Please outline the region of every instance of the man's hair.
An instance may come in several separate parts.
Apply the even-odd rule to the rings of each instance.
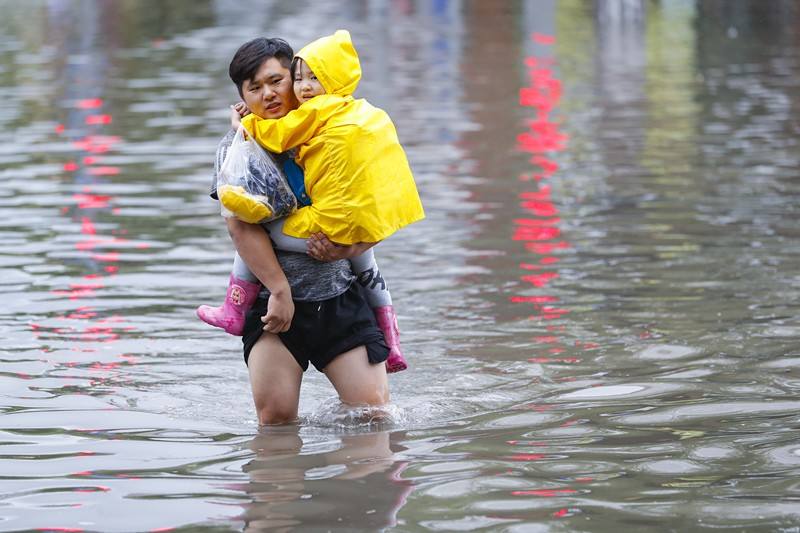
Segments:
[[[236,51],[229,65],[229,75],[242,97],[242,86],[245,80],[252,80],[263,63],[274,56],[285,68],[289,69],[294,55],[292,47],[284,40],[279,38],[262,38],[254,39],[245,43]]]

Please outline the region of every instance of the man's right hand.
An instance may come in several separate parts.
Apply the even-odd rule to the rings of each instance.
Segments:
[[[230,235],[238,252],[253,273],[271,293],[267,305],[267,314],[260,318],[264,324],[263,330],[272,333],[278,333],[287,331],[291,325],[295,310],[290,286],[278,261],[267,233],[260,225],[249,224],[233,218],[227,218],[226,221]]]
[[[263,331],[276,334],[287,331],[290,328],[295,309],[294,303],[291,297],[291,290],[287,289],[271,293],[268,300],[266,315],[262,316],[261,320],[264,324]]]

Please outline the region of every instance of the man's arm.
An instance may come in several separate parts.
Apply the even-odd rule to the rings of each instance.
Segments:
[[[294,306],[288,281],[278,261],[269,238],[263,228],[257,225],[246,223],[232,217],[226,219],[229,232],[237,251],[253,273],[271,293],[268,303],[266,315],[261,318],[265,324],[264,331],[275,333],[287,331],[291,325],[294,312]]]

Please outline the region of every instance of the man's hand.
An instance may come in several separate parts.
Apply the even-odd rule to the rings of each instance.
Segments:
[[[226,223],[235,247],[253,273],[271,293],[268,301],[267,312],[261,319],[264,324],[263,330],[272,333],[278,333],[287,331],[291,324],[295,310],[289,283],[278,261],[267,233],[261,225],[249,224],[231,217],[226,219]]]
[[[265,324],[263,331],[275,334],[286,331],[290,328],[295,309],[294,303],[291,297],[291,293],[287,286],[286,289],[271,293],[268,300],[266,315],[262,316],[261,321]]]
[[[324,262],[328,262],[355,257],[361,254],[373,246],[378,243],[358,243],[351,245],[341,245],[331,242],[326,235],[322,233],[313,233],[307,240],[307,253],[316,260]]]
[[[239,102],[231,106],[230,107],[230,118],[232,127],[236,129],[240,126],[241,122],[241,118],[251,113],[251,112],[244,102]]]

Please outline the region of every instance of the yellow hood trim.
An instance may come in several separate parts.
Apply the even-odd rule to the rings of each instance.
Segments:
[[[295,56],[305,61],[316,76],[328,94],[334,94],[344,96],[352,95],[361,79],[361,69],[359,59],[351,39],[350,33],[345,30],[338,30],[332,35],[320,38],[303,47]]]

